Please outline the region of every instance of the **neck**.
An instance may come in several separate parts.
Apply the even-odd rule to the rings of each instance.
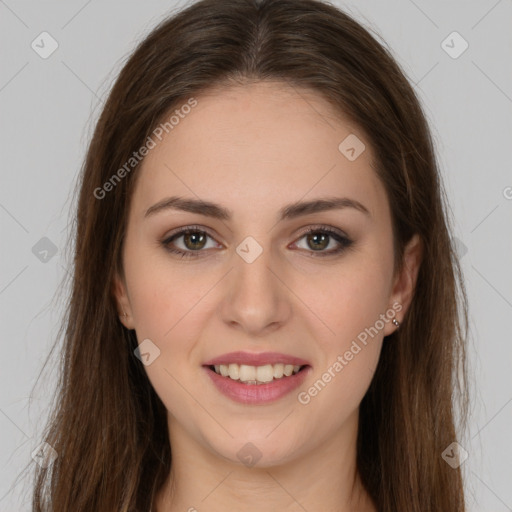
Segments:
[[[343,512],[376,512],[376,508],[362,485],[356,466],[357,410],[355,416],[348,420],[341,431],[327,442],[290,460],[263,467],[247,467],[240,463],[221,457],[196,441],[173,420],[169,418],[169,428],[172,451],[172,469],[168,479],[158,495],[153,512],[167,512],[207,510],[211,512],[230,510],[243,510],[247,512],[259,512],[269,510],[291,511],[320,510]]]

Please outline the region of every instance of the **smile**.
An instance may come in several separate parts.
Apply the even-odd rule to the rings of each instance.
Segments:
[[[308,361],[289,355],[270,352],[256,354],[248,352],[232,352],[208,361],[203,364],[203,368],[214,385],[220,393],[235,402],[252,405],[261,405],[276,401],[286,396],[302,384],[312,369]]]
[[[210,368],[214,370],[217,374],[234,380],[238,380],[249,385],[260,385],[298,373],[302,367],[300,365],[282,364],[278,363],[273,365],[269,364],[261,366],[240,365],[235,363],[229,363],[231,364],[213,365]]]

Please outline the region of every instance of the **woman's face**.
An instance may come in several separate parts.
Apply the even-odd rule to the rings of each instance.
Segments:
[[[125,326],[135,330],[149,380],[168,410],[171,443],[185,440],[212,454],[240,463],[271,465],[303,456],[316,449],[354,441],[358,407],[374,375],[384,337],[396,329],[391,319],[402,320],[409,304],[417,267],[417,244],[411,244],[406,253],[409,262],[402,275],[393,275],[392,223],[386,192],[372,168],[372,150],[364,135],[352,123],[335,117],[329,104],[313,93],[278,84],[258,83],[199,95],[195,107],[183,110],[178,123],[155,144],[143,161],[130,209],[123,256],[125,278],[116,280],[114,288]],[[333,208],[322,200],[339,201]],[[188,225],[190,234],[177,233]],[[288,377],[290,366],[299,372]]]

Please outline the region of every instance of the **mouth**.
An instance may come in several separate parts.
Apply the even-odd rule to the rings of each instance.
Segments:
[[[289,355],[269,352],[257,354],[246,352],[233,352],[208,361],[202,365],[215,388],[222,394],[233,401],[249,405],[263,405],[281,399],[303,384],[308,375],[312,370],[312,366],[305,360]]]
[[[263,385],[277,380],[281,380],[296,374],[304,370],[309,365],[296,365],[279,363],[275,364],[268,364],[260,366],[255,366],[233,363],[228,364],[210,365],[206,367],[218,375],[249,385]]]

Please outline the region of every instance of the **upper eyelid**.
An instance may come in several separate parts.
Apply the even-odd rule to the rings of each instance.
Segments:
[[[198,226],[194,226],[186,226],[179,228],[164,236],[161,241],[166,242],[176,237],[177,238],[184,235],[188,232],[199,232],[204,233],[211,238],[213,239],[217,238],[206,228]]]

